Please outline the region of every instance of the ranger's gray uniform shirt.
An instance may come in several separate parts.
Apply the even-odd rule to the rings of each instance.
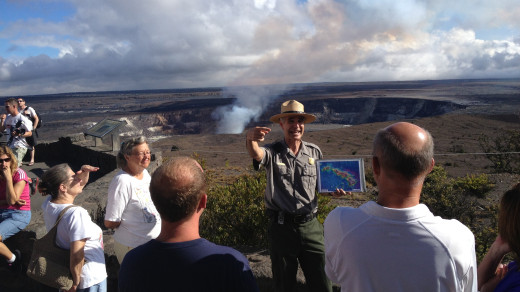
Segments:
[[[299,215],[309,214],[317,210],[317,198],[316,194],[317,184],[316,160],[322,159],[322,153],[318,146],[314,144],[302,141],[300,152],[295,156],[284,141],[263,146],[264,156],[262,160],[259,164],[254,160],[256,170],[262,165],[266,170],[267,184],[265,194],[265,203],[267,208],[277,211],[283,211],[290,214]]]

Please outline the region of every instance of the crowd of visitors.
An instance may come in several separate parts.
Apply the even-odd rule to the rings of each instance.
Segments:
[[[305,112],[303,104],[293,99],[282,103],[280,113],[271,117],[270,121],[279,125],[283,133],[283,140],[259,146],[272,129],[265,127],[253,127],[246,132],[246,148],[256,170],[265,169],[267,181],[264,202],[269,222],[267,227],[270,257],[275,291],[296,291],[296,276],[298,265],[302,268],[309,291],[332,291],[333,283],[346,291],[520,291],[520,275],[518,263],[520,255],[520,183],[505,193],[500,203],[499,216],[499,235],[477,268],[474,234],[458,220],[447,220],[434,215],[420,200],[424,180],[435,164],[433,138],[427,130],[411,123],[397,122],[376,133],[373,142],[372,167],[378,190],[377,200],[368,202],[357,208],[339,207],[329,213],[323,225],[317,219],[318,198],[316,161],[323,157],[319,146],[302,140],[306,124],[314,121],[317,117]],[[166,291],[175,287],[175,291],[255,291],[259,289],[246,257],[235,249],[213,243],[201,237],[199,232],[200,220],[209,200],[204,169],[193,158],[176,157],[164,163],[151,176],[147,171],[151,158],[149,144],[143,136],[123,141],[117,156],[119,170],[108,187],[104,226],[114,230],[114,251],[120,264],[119,291]],[[61,212],[65,212],[58,226],[56,245],[70,251],[70,269],[73,280],[71,291],[108,291],[102,230],[81,206],[74,205],[75,198],[81,194],[89,179],[90,172],[97,171],[99,167],[84,165],[75,173],[67,163],[49,168],[42,176],[37,189],[41,194],[48,197],[41,206],[47,232],[52,228]],[[30,180],[20,165],[28,149],[32,152],[29,165],[34,163],[35,139],[28,143],[34,132],[33,121],[37,124],[39,117],[26,106],[23,98],[6,100],[5,104],[7,115],[0,116],[0,131],[6,130],[7,142],[0,150],[0,252],[13,274],[22,272],[20,250],[12,251],[2,242],[27,227],[31,219]],[[505,254],[513,254],[514,261],[502,265]],[[338,188],[332,195],[340,197],[350,194]]]

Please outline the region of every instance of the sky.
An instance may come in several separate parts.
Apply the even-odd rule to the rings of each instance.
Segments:
[[[0,96],[26,95],[71,92],[210,87],[225,87],[316,82],[352,82],[472,78],[519,78],[520,72],[520,6],[516,0],[336,0],[146,0],[15,0],[0,0]]]

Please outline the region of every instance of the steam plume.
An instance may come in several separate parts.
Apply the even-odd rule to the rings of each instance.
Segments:
[[[236,98],[235,102],[231,105],[217,108],[212,114],[213,119],[218,120],[217,130],[217,134],[238,134],[243,132],[245,128],[252,120],[257,121],[263,112],[264,109],[275,99],[284,92],[288,90],[289,86],[285,85],[272,85],[268,86],[264,86],[234,87],[226,88],[223,94],[226,97],[232,97]]]

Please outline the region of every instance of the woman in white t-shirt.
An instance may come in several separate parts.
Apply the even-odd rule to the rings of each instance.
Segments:
[[[149,166],[151,157],[149,146],[145,138],[141,137],[131,139],[122,143],[121,148],[117,156],[117,161],[118,165],[121,169],[112,180],[108,192],[108,196],[104,223],[107,228],[115,229],[114,236],[114,250],[120,264],[128,251],[155,238],[160,234],[161,219],[151,199],[149,188],[151,178],[146,168]]]
[[[67,292],[82,291],[88,291],[107,292],[107,277],[103,245],[103,236],[101,228],[93,222],[87,211],[83,207],[75,206],[67,210],[58,226],[56,242],[59,247],[70,249],[71,263],[70,269],[73,277],[73,287]],[[89,178],[89,173],[100,168],[84,165],[75,174],[67,164],[60,164],[51,168],[43,174],[38,188],[41,195],[51,195],[42,205],[44,219],[47,232],[53,227],[61,211],[66,207],[73,204],[76,197],[81,193]]]

